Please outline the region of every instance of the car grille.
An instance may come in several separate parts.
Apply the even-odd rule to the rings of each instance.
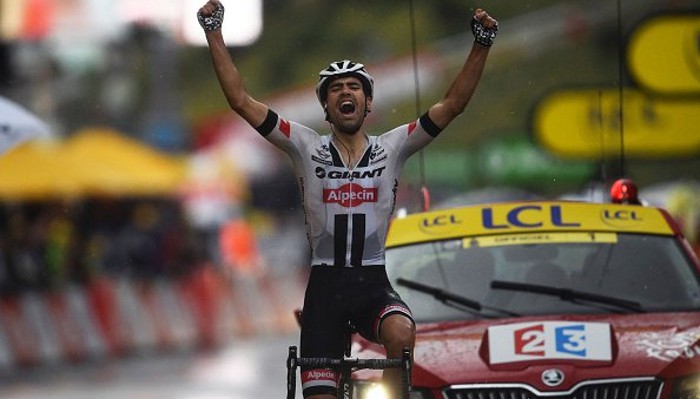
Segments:
[[[516,384],[498,385],[494,384],[482,385],[463,385],[450,387],[444,391],[445,398],[450,399],[534,399],[538,398],[561,399],[658,399],[663,385],[661,381],[649,378],[645,379],[590,381],[579,384],[569,391],[563,392],[539,392],[526,385]]]

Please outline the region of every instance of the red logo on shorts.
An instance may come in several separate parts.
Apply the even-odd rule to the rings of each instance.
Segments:
[[[310,370],[302,373],[302,377],[303,381],[316,381],[320,380],[331,381],[336,381],[338,376],[336,372],[332,370],[324,369],[313,369],[315,370]]]
[[[378,188],[365,188],[357,184],[349,183],[335,189],[323,189],[323,203],[336,203],[346,208],[360,205],[366,202],[377,202],[378,192]]]

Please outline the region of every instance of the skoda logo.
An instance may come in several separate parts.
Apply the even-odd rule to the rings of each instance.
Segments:
[[[548,369],[543,372],[541,376],[542,382],[548,386],[558,386],[563,382],[565,377],[563,372],[558,369]]]

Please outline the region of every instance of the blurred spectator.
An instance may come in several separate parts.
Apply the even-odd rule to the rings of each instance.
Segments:
[[[679,224],[686,238],[693,248],[698,256],[700,256],[700,183],[690,183],[679,185],[671,190],[668,195],[667,204],[667,208],[674,218]]]
[[[110,243],[109,238],[102,233],[98,232],[91,232],[86,238],[82,248],[82,253],[80,261],[84,268],[86,280],[87,281],[91,280],[94,276],[99,275],[108,270],[108,264],[107,259],[110,248]]]
[[[46,268],[48,288],[53,289],[62,288],[70,278],[74,276],[74,272],[77,267],[76,262],[76,233],[72,217],[70,206],[57,202],[50,203],[42,209],[39,221],[35,224],[39,230],[43,243],[43,256]]]
[[[204,250],[195,230],[188,222],[181,208],[172,203],[163,202],[161,206],[164,221],[159,243],[161,262],[164,266],[164,273],[169,276],[183,276],[206,262]]]
[[[8,295],[11,291],[11,286],[12,282],[10,279],[9,270],[9,266],[7,260],[7,255],[6,240],[4,236],[0,234],[0,299]],[[0,222],[0,230],[5,231],[5,225]],[[0,212],[0,219],[4,216]]]
[[[120,259],[124,262],[124,266],[130,275],[142,280],[149,280],[160,274],[163,268],[160,262],[158,242],[158,229],[161,215],[159,209],[152,204],[144,202],[135,205],[131,211],[129,220],[120,232],[117,240],[121,251]]]
[[[243,219],[235,219],[225,224],[222,228],[220,234],[220,246],[222,253],[222,258],[227,266],[233,274],[258,275],[265,273],[261,257],[256,244],[255,232],[250,224]]]
[[[7,222],[7,251],[8,273],[11,284],[11,289],[13,293],[19,292],[23,290],[36,289],[40,288],[42,280],[42,270],[45,270],[42,264],[40,254],[42,245],[36,238],[32,231],[29,221],[22,208],[18,206],[10,207]]]
[[[305,239],[304,230],[289,229],[283,218],[271,217],[262,222],[251,223],[240,218],[224,226],[215,238],[202,234],[189,220],[181,202],[174,198],[113,198],[103,197],[67,201],[53,200],[0,203],[0,296],[13,296],[28,290],[59,289],[69,284],[88,284],[97,277],[118,278],[133,278],[146,283],[158,278],[181,278],[190,276],[205,266],[216,267],[243,293],[250,292],[254,295],[264,295],[263,302],[279,296],[272,287],[276,273],[283,273],[282,278],[289,275],[288,264],[298,268],[304,262],[297,259]],[[263,257],[259,251],[261,228],[268,226],[261,238],[268,245],[274,243]],[[269,305],[276,308],[281,301],[274,299]],[[209,252],[211,247],[218,248],[216,255]],[[274,272],[267,264],[274,261]]]
[[[226,272],[230,277],[233,292],[237,298],[238,305],[243,307],[241,314],[246,323],[250,323],[251,315],[259,314],[267,308],[273,312],[276,322],[280,328],[285,328],[284,321],[287,310],[279,296],[279,292],[268,267],[258,248],[256,232],[251,223],[244,218],[236,218],[225,224],[220,231],[220,241],[221,255]]]

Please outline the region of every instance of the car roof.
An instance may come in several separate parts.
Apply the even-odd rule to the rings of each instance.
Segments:
[[[673,236],[677,233],[662,209],[637,205],[629,205],[606,203],[591,203],[568,201],[526,201],[494,204],[485,204],[417,213],[394,219],[389,230],[386,242],[387,248],[425,242],[473,236],[520,233],[555,232],[611,232],[649,234]]]

